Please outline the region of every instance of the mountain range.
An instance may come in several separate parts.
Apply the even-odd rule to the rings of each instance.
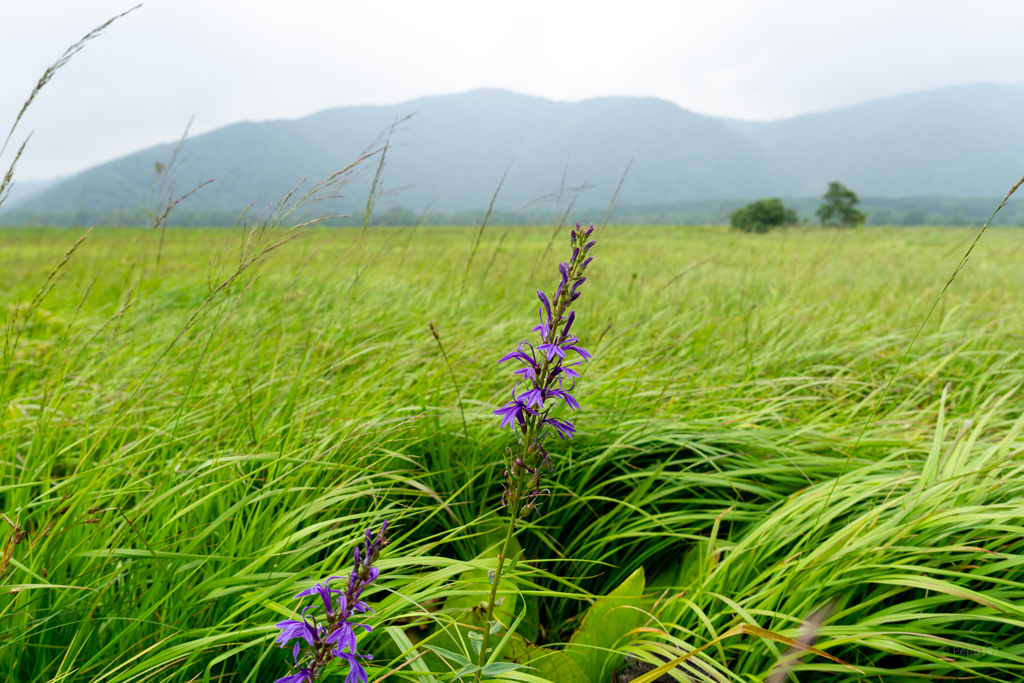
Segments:
[[[1024,85],[973,84],[898,96],[844,108],[765,123],[704,116],[656,98],[610,97],[567,103],[491,89],[419,99],[397,105],[336,107],[301,119],[237,123],[188,139],[173,166],[173,182],[179,194],[207,179],[216,179],[175,209],[197,223],[231,222],[255,200],[255,210],[280,198],[305,177],[315,181],[348,164],[382,140],[393,126],[383,179],[381,206],[442,214],[483,211],[507,169],[507,174],[494,206],[501,213],[552,211],[560,193],[563,207],[575,198],[578,206],[607,206],[629,164],[618,199],[631,207],[727,203],[768,196],[807,198],[820,195],[831,180],[839,180],[865,198],[989,198],[999,196],[1024,172],[1024,131],[1017,118],[1024,109]],[[140,209],[153,201],[153,185],[163,179],[155,170],[174,156],[174,143],[144,149],[11,198],[0,218],[5,223],[46,222],[145,222]],[[376,168],[377,159],[371,159],[328,211],[361,212]]]

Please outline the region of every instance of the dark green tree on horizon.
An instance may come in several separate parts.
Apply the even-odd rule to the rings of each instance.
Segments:
[[[866,218],[865,214],[856,209],[855,205],[860,203],[856,193],[842,185],[837,181],[829,183],[828,191],[822,196],[822,202],[816,213],[824,227],[850,227],[863,224]]]
[[[746,232],[765,233],[775,227],[788,224],[795,224],[798,219],[795,210],[785,207],[780,199],[776,198],[759,200],[734,211],[730,215],[730,221],[733,228]]]

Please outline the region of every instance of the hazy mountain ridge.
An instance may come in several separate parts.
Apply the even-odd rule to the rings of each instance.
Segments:
[[[973,84],[893,97],[836,110],[765,123],[723,120],[732,128],[753,141],[781,165],[800,170],[803,184],[790,192],[794,195],[814,194],[830,180],[839,179],[862,194],[892,197],[923,195],[970,196],[999,194],[1024,172],[1024,129],[1020,124],[1020,112],[1024,111],[1024,85]]]
[[[484,209],[505,169],[510,169],[495,208],[509,214],[562,186],[589,185],[578,206],[606,206],[629,160],[634,161],[622,189],[622,202],[635,206],[746,199],[765,196],[804,197],[820,195],[829,180],[840,180],[866,197],[991,196],[1001,195],[1024,169],[1024,134],[1016,125],[1016,114],[1024,109],[1024,86],[980,84],[918,93],[772,122],[746,122],[703,116],[656,98],[608,97],[567,104],[493,89],[425,98],[397,105],[347,107],[328,110],[301,119],[236,123],[190,139],[173,178],[179,194],[212,177],[217,181],[182,204],[180,210],[198,217],[236,215],[259,196],[258,207],[281,198],[304,177],[317,180],[357,159],[394,121],[413,115],[395,129],[385,173],[385,188],[406,188],[387,197],[381,205],[450,214]],[[154,178],[154,162],[166,162],[174,146],[166,143],[99,165],[4,207],[6,222],[119,212],[138,216]],[[373,169],[368,166],[329,211],[356,211],[364,203]]]

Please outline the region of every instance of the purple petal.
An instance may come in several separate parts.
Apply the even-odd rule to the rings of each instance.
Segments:
[[[538,296],[544,307],[547,314],[548,321],[551,317],[551,309],[549,301],[545,293],[541,290],[537,290]]]
[[[515,374],[520,375],[527,380],[536,381],[536,374],[535,370],[531,367],[523,367],[516,370],[512,373]]]
[[[326,638],[325,642],[336,646],[337,651],[343,651],[346,649],[354,653],[356,649],[356,642],[353,630],[349,624],[343,622]]]
[[[522,399],[527,406],[534,405],[538,408],[543,408],[544,400],[544,391],[535,388],[522,395]]]
[[[574,426],[569,422],[555,418],[549,418],[544,420],[544,424],[552,426],[564,441],[567,437],[570,441],[575,431]]]
[[[514,351],[501,358],[498,362],[499,364],[508,360],[516,359],[528,364],[536,368],[536,364],[531,356],[521,351]]]
[[[567,321],[563,329],[563,337],[567,337],[570,329],[575,318],[575,311],[571,311],[568,316]]]
[[[553,397],[562,399],[565,404],[572,410],[579,410],[580,406],[574,397],[568,393],[562,390],[547,390],[547,397]]]
[[[561,347],[563,351],[574,351],[578,353],[585,361],[589,361],[592,357],[592,355],[584,349],[574,345],[564,345]]]
[[[571,293],[575,294],[580,286],[585,282],[587,278],[583,277],[576,281],[571,289]]]
[[[302,668],[297,673],[286,676],[276,680],[275,683],[305,683],[313,680],[312,677],[312,671],[308,669]]]
[[[575,364],[565,365],[560,367],[560,370],[567,376],[573,379],[577,379],[580,378],[580,374],[569,366],[571,365],[575,365],[579,363],[573,363]]]
[[[537,347],[537,351],[546,351],[548,360],[550,362],[557,356],[564,359],[565,357],[565,350],[557,344],[544,344]]]
[[[281,629],[281,632],[274,641],[284,647],[292,640],[298,638],[305,640],[308,644],[313,645],[318,635],[316,629],[305,621],[291,620],[284,620],[276,624],[277,628]]]
[[[495,415],[501,416],[503,418],[500,425],[500,429],[510,425],[515,420],[518,408],[503,407],[493,411]]]

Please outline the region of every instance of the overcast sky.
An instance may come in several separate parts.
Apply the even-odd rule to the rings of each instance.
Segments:
[[[1022,0],[924,1],[719,0],[715,2],[635,0],[628,2],[573,1],[311,0],[147,0],[141,9],[118,21],[60,71],[35,102],[14,140],[36,131],[17,172],[20,179],[39,179],[68,174],[149,145],[177,138],[194,113],[194,134],[237,121],[298,117],[334,106],[396,103],[426,95],[456,93],[480,87],[497,87],[558,100],[575,101],[605,95],[654,96],[700,113],[764,120],[833,108],[902,93],[975,82],[1024,82],[1021,48],[1024,8]],[[101,22],[133,5],[131,0],[0,0],[0,123],[5,131],[42,72],[70,45]]]

